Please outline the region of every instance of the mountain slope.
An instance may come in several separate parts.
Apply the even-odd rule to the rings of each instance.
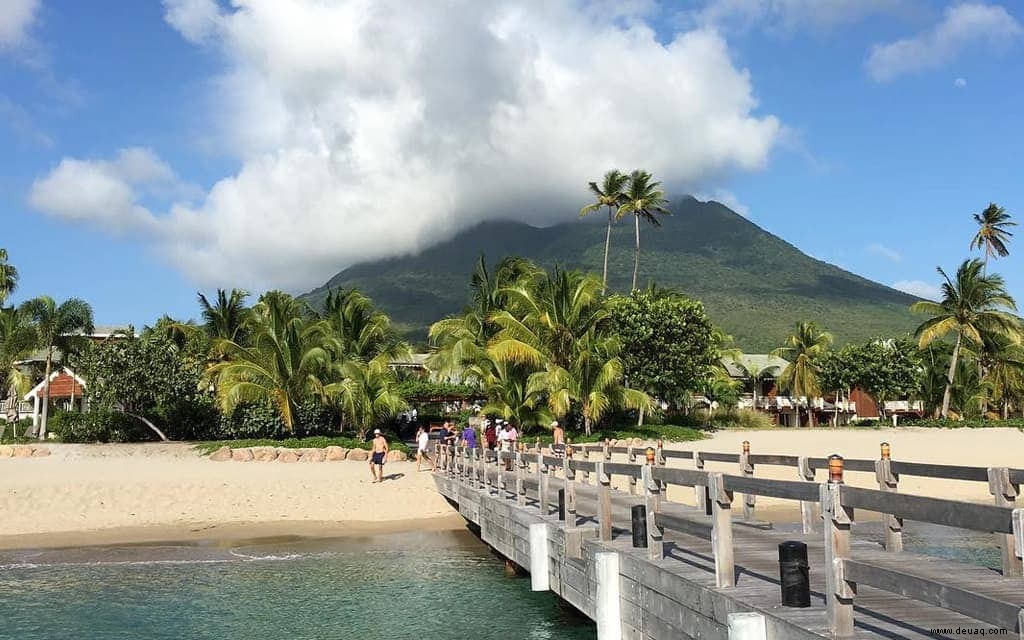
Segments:
[[[813,320],[833,333],[839,343],[910,332],[917,323],[907,308],[916,298],[814,259],[716,202],[701,202],[689,197],[675,201],[660,230],[646,226],[641,229],[641,283],[655,281],[659,286],[673,288],[703,301],[712,319],[735,337],[739,346],[748,351],[764,351],[777,347],[796,321]],[[303,297],[318,306],[330,288],[358,288],[370,296],[414,342],[423,342],[428,324],[446,315],[459,312],[467,303],[469,274],[481,252],[491,264],[508,255],[524,256],[548,268],[558,265],[601,273],[605,228],[598,215],[593,222],[573,220],[543,229],[516,222],[484,222],[418,254],[352,266],[331,278],[329,282]],[[625,219],[613,228],[609,270],[610,289],[628,291],[632,274],[633,221]]]

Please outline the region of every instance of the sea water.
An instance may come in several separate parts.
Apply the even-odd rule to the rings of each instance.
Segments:
[[[505,576],[503,562],[467,532],[444,532],[333,540],[274,540],[248,544],[164,545],[91,548],[40,551],[0,552],[0,640],[111,639],[193,639],[286,640],[349,638],[364,640],[498,639],[502,640],[595,639],[595,625],[547,592],[531,593],[529,579]]]

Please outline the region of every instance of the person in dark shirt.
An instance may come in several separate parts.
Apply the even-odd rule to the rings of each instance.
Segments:
[[[496,449],[498,440],[496,428],[490,420],[485,420],[484,438],[488,449],[492,451]]]

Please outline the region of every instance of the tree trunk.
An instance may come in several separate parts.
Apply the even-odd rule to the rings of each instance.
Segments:
[[[1009,418],[1009,406],[1008,401],[1004,399],[1002,405],[1003,403],[1002,410],[1002,416],[1005,421]]]
[[[642,427],[644,422],[645,412],[644,408],[642,405],[639,409],[638,420],[637,426]]]
[[[808,419],[809,427],[817,427],[816,418],[816,413],[813,406],[812,398],[808,398]]]
[[[795,427],[798,428],[802,427],[801,421],[799,401],[794,399],[795,417]]]
[[[951,399],[951,393],[954,380],[955,372],[962,340],[962,333],[958,333],[957,338],[951,358],[947,375],[947,379],[943,397],[942,407],[940,415],[943,419],[947,419],[949,415],[949,407]]]
[[[979,398],[979,407],[982,419],[984,419],[986,414],[988,411],[988,399],[984,392]],[[980,358],[978,364],[979,386],[983,389],[985,388],[981,386],[984,380],[985,370]]]
[[[610,238],[613,221],[612,207],[608,207],[608,220],[606,234],[606,240],[603,265],[602,290],[602,294],[605,294],[607,289],[607,282],[608,262],[610,243]]]
[[[639,270],[640,244],[640,234],[639,215],[634,215],[635,221],[635,249],[634,270],[632,282],[632,290],[636,290]]]
[[[44,395],[41,419],[38,435],[38,440],[45,440],[47,431],[48,409],[50,398],[50,379],[52,364],[53,349],[51,346],[47,353],[44,376]]]
[[[584,429],[587,436],[591,435],[592,428],[591,419],[584,412]]]

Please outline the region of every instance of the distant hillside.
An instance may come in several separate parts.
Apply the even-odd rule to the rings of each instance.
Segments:
[[[839,343],[913,331],[915,320],[907,308],[916,298],[812,258],[719,203],[698,201],[687,196],[674,202],[660,230],[646,226],[641,229],[641,280],[676,289],[704,302],[711,318],[736,338],[738,344],[747,351],[765,351],[778,346],[794,323],[805,319],[815,321],[833,333]],[[481,252],[491,264],[508,255],[524,256],[548,268],[556,264],[601,273],[605,226],[572,218],[564,223],[541,229],[517,222],[485,222],[419,254],[355,265],[334,276],[325,285],[303,296],[314,305],[321,304],[329,288],[359,288],[373,299],[415,343],[424,343],[426,328],[437,319],[460,311],[467,303],[469,274]],[[609,272],[610,287],[618,292],[628,290],[632,274],[633,228],[628,219],[613,228]]]

